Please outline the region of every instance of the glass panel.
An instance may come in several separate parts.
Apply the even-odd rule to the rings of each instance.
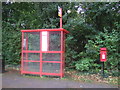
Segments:
[[[40,72],[40,63],[36,62],[24,62],[23,65],[24,65],[23,70],[26,71],[39,72]]]
[[[60,53],[43,53],[42,56],[42,60],[45,61],[60,61]]]
[[[23,60],[32,60],[39,61],[40,59],[40,54],[38,53],[24,53],[23,56]]]
[[[42,70],[42,72],[51,73],[60,73],[60,63],[43,63]]]
[[[25,32],[24,34],[23,47],[24,50],[40,50],[40,32]]]
[[[49,34],[49,50],[52,51],[60,51],[60,46],[61,48],[60,43],[60,37],[61,39],[60,35],[60,31],[50,31]]]

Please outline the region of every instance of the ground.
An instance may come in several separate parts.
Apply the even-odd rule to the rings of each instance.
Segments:
[[[20,74],[19,70],[7,70],[6,72],[2,74],[2,88],[118,88],[117,86],[103,83],[95,83],[91,82],[93,83],[89,82],[88,83],[86,82],[82,82],[73,80],[65,79],[54,78],[46,77],[48,78],[44,77],[42,78],[35,76],[28,76],[24,75],[26,76]]]

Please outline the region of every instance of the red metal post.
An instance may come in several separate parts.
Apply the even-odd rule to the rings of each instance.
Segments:
[[[62,8],[60,8],[61,12],[60,23],[60,28],[62,28]]]
[[[28,51],[28,33],[26,33],[26,51]],[[28,60],[28,52],[26,52],[26,60]],[[28,61],[26,64],[26,68],[28,71]]]
[[[24,36],[24,32],[22,32],[22,37],[21,50],[21,74],[23,74],[23,42]]]
[[[63,64],[63,53],[61,53],[61,59],[60,68],[60,76],[62,79],[63,70],[63,66],[62,68]],[[61,31],[61,52],[63,51],[63,31]]]
[[[48,46],[47,44],[48,48],[47,46],[47,51],[49,51],[49,35],[50,37],[49,33],[51,32],[47,31],[47,42]]]
[[[28,51],[28,32],[26,35],[26,51]],[[26,58],[28,61],[28,53],[26,53]]]
[[[40,52],[41,50],[40,55],[40,77],[42,77],[42,32],[40,32]]]
[[[63,34],[63,77],[64,75],[65,63],[65,31]]]

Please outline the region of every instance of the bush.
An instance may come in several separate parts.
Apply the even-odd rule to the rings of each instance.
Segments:
[[[88,71],[90,69],[91,65],[92,59],[88,58],[84,58],[82,59],[75,64],[77,65],[75,65],[77,70],[82,71]]]
[[[88,40],[88,42],[85,47],[86,48],[86,52],[84,52],[88,55],[86,56],[88,57],[95,60],[98,59],[99,59],[100,55],[99,56],[100,50],[101,47],[106,47],[107,49],[107,61],[105,63],[105,69],[109,70],[107,71],[114,70],[112,71],[117,70],[118,70],[118,59],[120,56],[118,53],[118,40],[119,40],[118,36],[118,32],[116,30],[112,30],[112,32],[108,32],[108,30],[104,29],[104,32],[101,32],[97,35],[95,35],[95,38],[90,40]],[[100,64],[100,60],[95,62],[97,62],[97,64]]]
[[[83,58],[77,62],[76,65],[75,65],[77,70],[82,71],[90,71],[88,72],[98,71],[99,67],[100,66],[96,63],[95,63],[93,59],[87,58]]]

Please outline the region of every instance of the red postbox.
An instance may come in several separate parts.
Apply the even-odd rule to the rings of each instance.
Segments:
[[[100,48],[100,61],[102,62],[106,62],[107,58],[107,49],[105,48]]]

